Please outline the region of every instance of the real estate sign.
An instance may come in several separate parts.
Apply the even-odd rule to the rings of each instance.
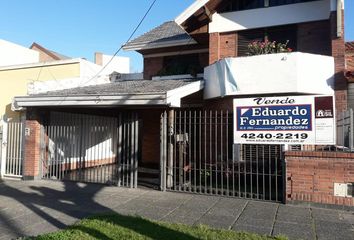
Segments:
[[[234,143],[237,144],[329,144],[335,144],[335,111],[333,103],[333,96],[287,96],[285,97],[259,97],[239,99],[234,99]]]

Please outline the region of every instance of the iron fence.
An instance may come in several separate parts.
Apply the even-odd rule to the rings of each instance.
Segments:
[[[166,190],[188,192],[203,194],[228,196],[279,202],[283,200],[283,176],[284,170],[282,145],[234,145],[233,140],[233,113],[227,111],[177,110],[169,114],[163,113],[161,122],[162,128],[161,133],[166,135],[162,137],[162,156],[161,160],[162,166],[161,188]]]
[[[354,144],[353,140],[354,136],[354,127],[353,129],[354,123],[353,111],[351,108],[350,110],[339,113],[337,119],[336,123],[337,131],[337,143],[336,150],[350,151],[354,151]]]
[[[7,151],[1,155],[5,156],[5,171],[4,175],[8,177],[22,177],[22,173],[24,156],[24,139],[25,123],[21,121],[15,121],[11,122],[6,122],[6,134],[3,128],[2,131],[5,136],[2,137],[6,138],[5,145],[6,147],[2,148],[2,151]]]

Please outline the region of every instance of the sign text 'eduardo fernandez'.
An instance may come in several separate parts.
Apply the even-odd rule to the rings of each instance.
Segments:
[[[254,106],[246,107],[248,106],[236,107],[237,115],[237,130],[242,131],[284,131],[291,130],[295,131],[299,130],[304,131],[312,131],[311,112],[311,104],[305,104],[303,105],[287,105]]]

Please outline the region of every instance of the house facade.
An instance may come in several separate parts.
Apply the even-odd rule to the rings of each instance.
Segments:
[[[40,178],[107,183],[120,186],[135,187],[147,178],[157,180],[156,184],[162,190],[237,197],[280,202],[305,201],[354,207],[354,198],[348,193],[338,194],[338,189],[345,185],[347,190],[354,180],[353,169],[354,153],[329,151],[333,146],[325,146],[326,152],[322,151],[314,144],[300,147],[304,151],[292,151],[288,144],[238,144],[233,141],[234,127],[233,104],[244,98],[267,98],[278,97],[285,101],[290,98],[318,95],[333,96],[336,111],[338,116],[348,108],[348,82],[345,76],[344,11],[344,0],[251,0],[200,0],[195,2],[173,21],[167,22],[127,43],[123,48],[140,52],[144,59],[144,80],[112,80],[107,84],[41,93],[16,97],[14,103],[18,109],[27,108],[27,126],[31,133],[25,138],[26,146],[24,168],[24,179]],[[271,42],[286,43],[291,52],[256,56],[248,56],[250,42]]]
[[[334,57],[335,66],[335,78],[336,106],[337,110],[345,110],[347,106],[347,82],[343,74],[345,69],[344,20],[344,2],[327,0],[328,1],[272,1],[257,0],[253,1],[197,1],[173,21],[165,23],[148,33],[132,41],[125,46],[125,50],[136,50],[144,56],[144,76],[146,80],[156,75],[167,74],[172,75],[176,73],[183,74],[203,72],[204,67],[212,64],[221,59],[247,56],[248,44],[254,41],[275,41],[284,43],[288,41],[288,46],[293,51]],[[342,12],[337,17],[337,10]]]

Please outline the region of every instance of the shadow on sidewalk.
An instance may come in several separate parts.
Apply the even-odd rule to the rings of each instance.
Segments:
[[[94,200],[94,198],[101,190],[107,186],[96,184],[81,184],[73,182],[57,182],[54,188],[63,187],[63,190],[42,186],[34,186],[19,188],[9,182],[4,182],[0,184],[0,195],[12,199],[11,204],[14,206],[9,206],[7,210],[11,213],[11,207],[15,208],[17,203],[30,210],[31,214],[35,214],[40,219],[26,219],[26,216],[14,216],[6,213],[0,209],[0,232],[2,227],[10,236],[25,236],[27,228],[31,226],[30,223],[34,225],[44,221],[49,223],[54,227],[62,229],[67,227],[67,223],[61,221],[57,219],[56,214],[60,213],[72,217],[81,219],[90,215],[100,213],[114,213],[111,209],[104,206]],[[127,216],[117,215],[118,219],[110,219],[112,218],[102,219],[132,230],[141,234],[141,235],[157,239],[160,233],[173,234],[180,239],[196,239],[191,236],[184,233],[175,231],[146,220]],[[110,239],[103,233],[101,233],[94,229],[80,227],[80,230],[85,232],[93,237],[100,239]],[[139,227],[136,221],[150,229],[152,229],[148,231],[144,228]],[[49,182],[43,181],[43,185]]]

